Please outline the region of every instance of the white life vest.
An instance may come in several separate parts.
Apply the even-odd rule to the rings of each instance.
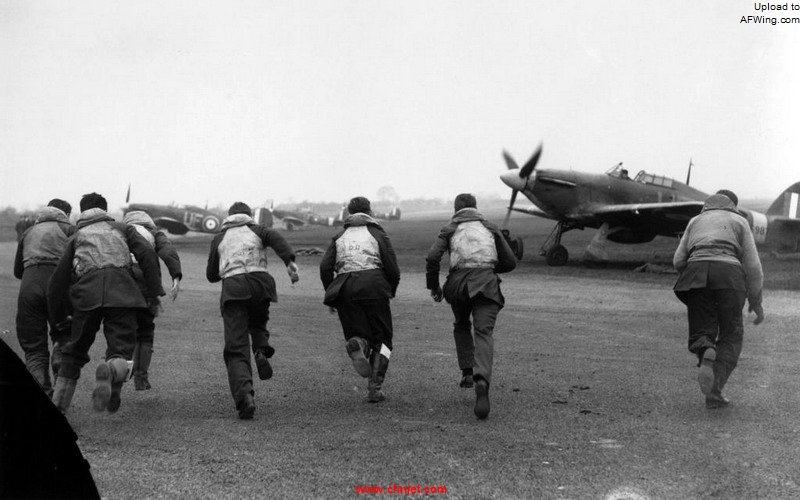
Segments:
[[[37,222],[26,234],[23,244],[23,264],[25,268],[36,264],[47,263],[57,264],[66,247],[67,236],[61,228],[58,222],[53,221]]]
[[[367,226],[353,226],[346,229],[342,235],[336,241],[336,261],[335,270],[337,274],[381,268],[380,252],[378,242],[370,233]]]
[[[244,225],[228,228],[218,248],[219,256],[219,274],[222,279],[240,274],[255,272],[268,272],[267,265],[267,250],[258,236],[248,227],[248,226]]]
[[[471,221],[459,223],[450,241],[450,269],[469,268],[494,268],[498,261],[497,252],[493,233],[479,221]]]
[[[130,250],[123,234],[117,230],[111,228],[109,222],[103,221],[88,225],[77,230],[75,238],[75,253],[72,261],[74,274],[80,277],[91,271],[110,267],[121,268],[132,265]]]
[[[145,238],[151,247],[155,248],[155,239],[154,235],[150,231],[150,230],[145,227],[138,224],[131,224],[141,236]],[[138,264],[137,260],[133,254],[131,254],[131,258],[133,262]]]

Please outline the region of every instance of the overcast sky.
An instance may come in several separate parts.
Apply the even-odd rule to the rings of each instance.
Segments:
[[[684,180],[690,157],[695,165],[691,183],[706,192],[728,187],[744,198],[773,198],[800,177],[800,25],[740,24],[742,15],[761,15],[750,0],[680,1],[256,1],[252,2],[74,1],[0,1],[0,205],[32,209],[56,195],[76,204],[83,193],[97,190],[114,206],[122,206],[128,182],[132,183],[132,201],[226,205],[232,202],[342,201],[359,194],[375,199],[380,186],[393,186],[400,197],[452,197],[459,192],[511,194],[497,177],[506,169],[500,154],[505,147],[522,164],[541,140],[545,144],[540,168],[568,168],[601,173],[621,160],[632,173],[642,169]]]

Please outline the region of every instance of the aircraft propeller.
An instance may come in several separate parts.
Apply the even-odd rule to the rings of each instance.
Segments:
[[[522,168],[519,173],[519,177],[523,179],[528,179],[538,163],[542,150],[542,144],[541,142],[537,149],[528,161]]]
[[[515,189],[511,191],[512,193],[509,206],[503,222],[502,228],[505,229],[508,227],[508,223],[510,219],[510,217],[517,195],[519,191]]]
[[[513,189],[508,210],[503,223],[503,228],[507,228],[510,217],[518,192],[526,186],[529,178],[534,172],[542,151],[542,143],[540,143],[537,149],[521,169],[507,151],[503,151],[503,156],[507,166],[508,170],[518,170],[517,175],[513,175],[510,171],[500,176],[503,182]]]
[[[127,192],[125,202],[127,205],[129,202],[130,198],[131,184],[129,183],[127,190]]]

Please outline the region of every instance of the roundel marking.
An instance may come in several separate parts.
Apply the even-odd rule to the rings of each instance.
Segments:
[[[204,230],[209,231],[216,231],[219,226],[219,221],[216,217],[212,216],[208,216],[203,219],[203,226]]]

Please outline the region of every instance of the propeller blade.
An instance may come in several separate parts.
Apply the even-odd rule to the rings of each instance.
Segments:
[[[504,150],[503,153],[502,153],[508,169],[511,170],[519,169],[519,167],[514,159],[512,158],[508,152]]]
[[[503,226],[502,226],[504,229],[507,228],[510,217],[516,198],[519,191],[517,190],[512,190],[512,194],[508,210],[506,215],[504,219]]]
[[[542,144],[541,142],[537,149],[532,156],[528,161],[522,168],[519,173],[519,177],[525,179],[529,177],[534,170],[539,160],[542,150]]]
[[[127,190],[127,192],[125,202],[127,205],[129,202],[130,196],[131,184],[129,183]]]

